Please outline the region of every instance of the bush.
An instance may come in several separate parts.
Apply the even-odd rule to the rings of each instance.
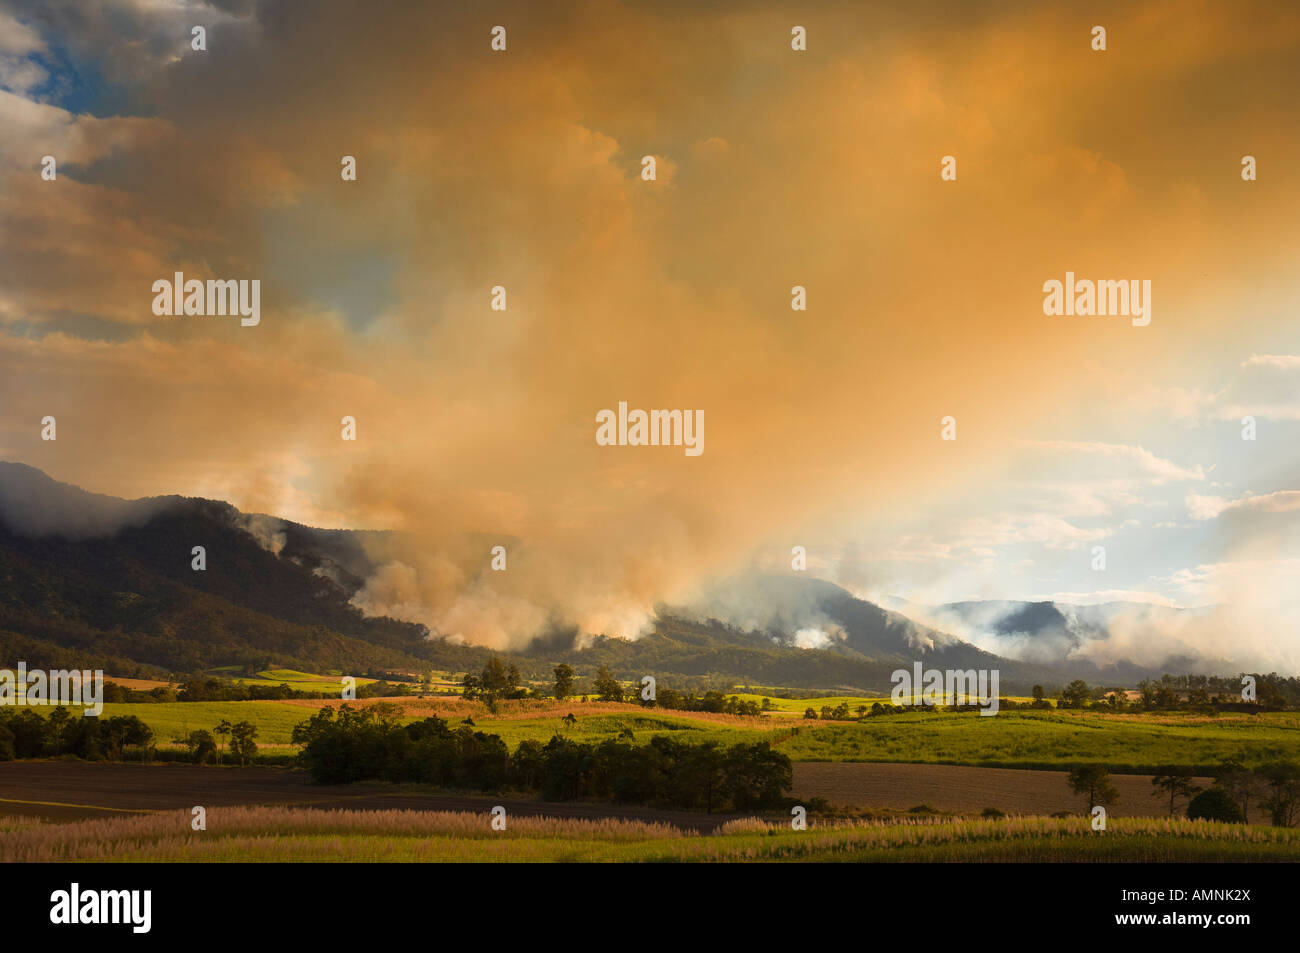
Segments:
[[[1243,815],[1240,806],[1227,790],[1215,785],[1191,798],[1187,811],[1188,818],[1194,821],[1198,819],[1237,823],[1244,823],[1246,819]]]

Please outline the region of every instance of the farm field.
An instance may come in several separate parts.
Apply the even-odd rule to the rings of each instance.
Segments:
[[[147,765],[48,760],[0,763],[0,816],[21,815],[61,820],[174,809],[194,805],[219,806],[267,804],[383,808],[486,810],[495,803],[513,803],[512,814],[527,800],[530,811],[589,817],[669,817],[661,811],[591,802],[544,802],[513,795],[459,795],[411,785],[313,785],[304,772],[278,767],[221,767],[174,763]],[[1063,771],[1032,771],[940,765],[841,763],[796,763],[792,796],[799,800],[820,797],[839,807],[904,811],[922,804],[940,813],[977,815],[989,806],[1010,814],[1083,813],[1081,800],[1069,792]],[[1150,775],[1112,775],[1121,798],[1109,810],[1114,817],[1165,816],[1167,804],[1151,796]],[[693,828],[713,828],[726,817],[693,814],[686,823]],[[1268,819],[1254,803],[1250,821],[1262,824]],[[673,813],[674,824],[687,815]]]
[[[0,828],[33,819],[57,822],[188,809],[196,804],[212,807],[267,805],[375,810],[468,811],[487,813],[493,805],[503,804],[511,814],[648,820],[690,830],[712,830],[727,820],[727,815],[655,810],[651,808],[582,802],[542,802],[523,795],[494,795],[450,793],[421,786],[366,783],[347,785],[315,785],[304,772],[278,767],[202,767],[190,764],[114,764],[48,760],[0,763]]]
[[[820,715],[823,706],[835,708],[842,704],[848,705],[851,715],[856,718],[858,706],[864,706],[867,710],[874,704],[893,704],[889,696],[841,695],[818,696],[806,698],[779,698],[770,694],[750,692],[728,693],[737,695],[741,700],[754,702],[761,705],[765,697],[770,704],[769,714],[780,716],[795,715],[801,717],[810,706]],[[1027,696],[1000,696],[1019,703],[1027,703],[1034,700]]]
[[[214,702],[104,703],[101,718],[135,715],[153,730],[157,747],[174,747],[173,740],[184,738],[192,731],[200,729],[212,730],[222,720],[237,722],[246,720],[258,726],[258,744],[290,745],[292,727],[311,716],[301,708],[277,701],[225,701]],[[53,709],[32,707],[31,711],[46,715]],[[79,709],[73,708],[74,716]]]
[[[540,701],[500,703],[494,715],[482,703],[436,697],[386,699],[401,706],[409,720],[435,714],[456,724],[471,717],[477,730],[499,734],[511,748],[527,738],[545,743],[555,734],[593,743],[631,731],[634,743],[644,743],[658,733],[689,732],[690,740],[731,744],[766,739],[794,761],[858,761],[1040,768],[1064,767],[1084,760],[1105,763],[1113,772],[1146,773],[1166,764],[1205,769],[1233,757],[1252,767],[1269,760],[1300,758],[1300,713],[1230,714],[1120,714],[1085,711],[1007,711],[990,718],[971,713],[905,713],[853,722],[797,721],[646,709],[633,704]],[[301,700],[105,704],[104,716],[136,715],[153,729],[160,748],[198,728],[210,729],[221,720],[254,722],[259,730],[257,741],[260,747],[287,752],[293,727],[321,706],[342,704],[334,700]],[[571,712],[577,720],[571,728],[561,720]]]
[[[334,694],[340,692],[344,673],[337,672],[323,673],[312,673],[282,668],[261,671],[252,676],[235,674],[239,671],[237,666],[226,666],[209,670],[208,674],[225,678],[239,684],[273,687],[284,684],[298,691]],[[432,690],[441,694],[455,695],[461,692],[460,681],[450,672],[433,672],[433,680],[429,685]],[[377,679],[353,675],[357,687],[375,683]],[[106,680],[124,684],[129,680],[110,677]]]
[[[525,738],[545,742],[558,733],[576,740],[597,741],[617,737],[625,729],[631,729],[639,740],[647,740],[656,732],[691,731],[693,740],[742,741],[750,736],[761,739],[780,726],[763,719],[701,713],[684,713],[648,710],[636,705],[592,702],[501,703],[495,716],[480,703],[436,696],[424,698],[365,699],[348,703],[361,707],[384,701],[401,706],[406,721],[437,715],[457,724],[469,716],[478,730],[499,734],[512,748]],[[247,720],[258,726],[258,747],[290,746],[293,726],[307,720],[319,707],[338,707],[343,702],[332,699],[293,699],[280,701],[169,702],[150,703],[105,703],[102,717],[134,715],[154,730],[158,747],[172,746],[172,739],[185,737],[192,729],[210,729],[223,719],[233,722]],[[578,722],[570,728],[561,719],[572,711]],[[46,716],[52,708],[32,708]]]
[[[754,818],[734,820],[709,835],[690,834],[671,826],[640,821],[531,817],[509,817],[505,831],[492,831],[485,813],[308,810],[277,808],[215,808],[207,813],[207,831],[191,831],[188,810],[51,825],[12,821],[0,829],[0,861],[327,862],[531,862],[909,861],[936,862],[965,861],[1295,861],[1300,859],[1300,831],[1180,820],[1115,819],[1103,835],[1090,831],[1087,819],[1026,817],[991,820],[951,819],[813,826],[805,831],[791,831],[786,821],[770,823]]]
[[[1185,713],[1157,714],[1115,714],[1084,711],[1008,711],[989,718],[972,713],[909,713],[870,719],[861,723],[828,723],[802,728],[779,746],[793,761],[866,761],[1036,768],[1064,767],[1079,762],[1102,762],[1113,772],[1143,773],[1167,764],[1207,768],[1233,757],[1252,767],[1268,760],[1300,758],[1300,713],[1198,715]]]
[[[805,799],[820,797],[839,807],[865,809],[904,809],[923,804],[940,812],[977,814],[989,806],[1005,813],[1049,816],[1058,812],[1085,813],[1080,797],[1071,793],[1063,771],[963,767],[944,765],[848,762],[799,762],[794,765],[793,797]],[[1153,797],[1152,775],[1111,775],[1111,782],[1120,795],[1118,801],[1107,808],[1108,817],[1167,816],[1168,801]],[[1270,821],[1258,798],[1250,804],[1250,823],[1265,825]],[[1207,788],[1213,783],[1210,777],[1193,778],[1198,788]],[[1179,800],[1179,811],[1185,813],[1186,800]]]
[[[296,690],[310,692],[337,692],[341,690],[342,674],[318,674],[302,672],[290,669],[272,669],[259,672],[252,676],[236,675],[237,667],[226,667],[212,670],[211,674],[219,675],[239,684],[274,687],[284,683]],[[358,687],[376,680],[357,676],[355,681]]]

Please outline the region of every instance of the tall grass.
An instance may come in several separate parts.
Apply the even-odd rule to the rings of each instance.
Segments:
[[[756,818],[736,819],[711,836],[688,835],[669,825],[624,820],[509,817],[506,831],[493,831],[486,813],[314,810],[280,807],[242,807],[209,810],[207,831],[191,831],[189,811],[108,818],[0,832],[0,861],[408,861],[412,862],[649,861],[1291,861],[1300,860],[1300,830],[1246,826],[1171,818],[1113,818],[1106,833],[1092,832],[1088,818],[909,819],[818,823],[801,832]]]
[[[103,860],[140,853],[150,856],[159,849],[171,854],[232,840],[261,845],[267,849],[263,860],[278,860],[274,845],[279,842],[326,836],[363,839],[433,838],[515,840],[534,838],[561,838],[568,841],[598,840],[603,841],[666,839],[685,836],[673,825],[614,819],[586,819],[510,816],[505,831],[493,831],[487,813],[453,812],[319,810],[274,806],[213,808],[206,813],[207,831],[191,830],[191,811],[175,811],[44,825],[0,833],[0,862]]]

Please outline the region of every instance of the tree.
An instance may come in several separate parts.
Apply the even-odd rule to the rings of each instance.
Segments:
[[[673,783],[678,786],[676,793],[679,797],[685,795],[694,802],[691,806],[697,806],[702,797],[705,813],[711,813],[726,780],[725,765],[725,755],[713,741],[690,745],[678,762]]]
[[[1261,804],[1270,814],[1274,826],[1291,827],[1300,813],[1300,766],[1294,762],[1277,761],[1263,765],[1257,770],[1269,786],[1268,795]]]
[[[54,753],[57,757],[61,752],[61,745],[63,734],[71,718],[70,714],[65,707],[59,705],[50,715],[48,720],[51,739],[54,743]]]
[[[248,721],[242,721],[231,726],[231,751],[239,757],[241,765],[245,764],[255,756],[257,751],[257,746],[254,739],[258,732],[257,727]]]
[[[1173,709],[1179,706],[1179,695],[1174,686],[1172,676],[1167,674],[1162,677],[1160,684],[1155,688],[1155,707],[1162,709]]]
[[[622,686],[612,675],[605,666],[601,665],[598,670],[594,683],[594,688],[600,701],[622,702],[624,698],[624,692]]]
[[[1188,818],[1194,820],[1200,819],[1225,822],[1240,823],[1246,821],[1240,805],[1228,790],[1217,784],[1191,798],[1187,810]]]
[[[1097,764],[1077,766],[1068,773],[1067,782],[1075,795],[1084,795],[1088,802],[1088,813],[1097,805],[1109,806],[1119,799],[1118,792],[1109,781],[1109,772],[1105,766]]]
[[[222,739],[218,759],[218,765],[224,759],[225,741],[226,737],[230,735],[232,731],[232,725],[228,720],[222,719],[214,729],[215,733]]]
[[[1251,798],[1258,793],[1262,782],[1261,778],[1236,759],[1227,759],[1221,763],[1215,773],[1216,785],[1229,793],[1239,805],[1243,819],[1249,819],[1249,809]]]
[[[1072,707],[1079,708],[1084,706],[1090,699],[1091,693],[1086,683],[1079,678],[1069,683],[1062,692],[1062,707]]]
[[[1156,707],[1156,689],[1154,683],[1147,679],[1143,679],[1139,684],[1142,706],[1146,709],[1150,709]]]
[[[1185,798],[1190,802],[1191,798],[1202,789],[1193,783],[1190,770],[1179,767],[1168,767],[1153,777],[1152,784],[1154,788],[1153,796],[1161,798],[1168,796],[1170,816],[1175,813],[1176,801],[1180,798]]]
[[[481,691],[481,680],[479,676],[472,673],[467,673],[464,677],[461,684],[462,694],[465,700],[475,700],[479,695]]]
[[[185,740],[186,747],[190,755],[201,765],[211,758],[216,752],[216,746],[212,734],[206,730],[199,729],[191,732]]]
[[[105,749],[111,760],[121,760],[125,747],[129,745],[148,746],[153,739],[153,732],[136,715],[111,717],[100,723],[100,733]]]
[[[469,701],[480,697],[492,711],[497,700],[522,698],[527,691],[520,688],[521,677],[517,667],[512,664],[507,667],[498,656],[491,656],[484,666],[480,675],[467,674],[462,684],[464,697]]]
[[[572,695],[573,691],[575,672],[568,664],[562,663],[554,667],[555,684],[554,689],[556,700],[563,700]]]
[[[1032,696],[1035,703],[1043,702],[1045,699],[1045,692],[1042,685],[1035,684],[1032,688]]]

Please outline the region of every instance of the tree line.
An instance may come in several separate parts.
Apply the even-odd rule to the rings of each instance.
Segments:
[[[452,789],[535,792],[552,801],[588,798],[669,808],[711,811],[754,810],[781,806],[793,782],[790,759],[764,742],[723,747],[714,742],[693,744],[658,735],[642,746],[616,738],[592,744],[556,736],[545,744],[535,740],[521,741],[512,754],[500,736],[475,730],[471,723],[453,726],[436,715],[402,725],[400,708],[382,703],[357,710],[345,704],[336,709],[324,708],[293,730],[293,742],[303,746],[298,759],[317,783],[347,783],[365,780],[424,783]]]
[[[147,760],[158,757],[154,731],[136,716],[81,717],[78,710],[57,706],[45,718],[30,708],[12,709],[0,707],[0,761],[35,758],[72,756],[90,761],[122,761],[130,757]],[[257,727],[247,720],[233,723],[224,719],[210,731],[201,728],[173,741],[184,744],[189,758],[199,763],[230,761],[241,764],[250,763],[257,753]]]
[[[0,707],[0,761],[28,758],[69,755],[88,760],[122,760],[129,746],[149,750],[153,744],[153,731],[136,716],[90,717],[75,716],[67,708],[59,706],[44,717],[30,708],[12,709]]]
[[[1201,819],[1233,823],[1245,823],[1249,816],[1250,803],[1255,802],[1267,812],[1274,826],[1291,827],[1300,819],[1300,764],[1283,760],[1268,762],[1251,769],[1234,759],[1223,761],[1212,773],[1213,785],[1204,789],[1195,783],[1190,769],[1181,766],[1161,768],[1152,779],[1153,796],[1168,806],[1169,815],[1177,813],[1180,801],[1186,804],[1185,814],[1190,819]],[[1119,801],[1119,793],[1111,782],[1108,769],[1104,765],[1087,764],[1074,767],[1067,776],[1067,782],[1072,792],[1086,799],[1089,813],[1096,805],[1109,806]]]
[[[759,704],[716,690],[682,692],[666,687],[657,689],[653,698],[645,698],[634,688],[628,689],[602,664],[591,681],[590,690],[582,694],[583,701],[590,697],[598,701],[639,704],[643,707],[670,710],[731,714],[756,717],[762,713]],[[498,700],[539,699],[551,698],[563,700],[578,696],[576,671],[566,663],[557,664],[553,670],[554,682],[550,693],[524,687],[519,670],[514,664],[505,665],[497,656],[489,657],[480,673],[468,673],[462,681],[463,697],[468,700],[482,700],[492,712]]]

